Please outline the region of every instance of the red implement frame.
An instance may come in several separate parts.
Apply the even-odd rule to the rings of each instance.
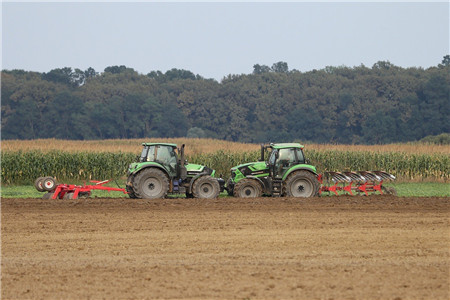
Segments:
[[[324,174],[319,174],[318,179],[321,185],[319,192],[320,196],[324,192],[333,193],[338,196],[338,192],[343,192],[354,196],[354,192],[358,193],[363,193],[367,196],[371,193],[376,193],[383,194],[382,183],[383,185],[383,179],[395,180],[394,176],[388,173],[381,171],[374,171],[370,172],[366,171],[361,171],[357,172],[328,172]]]
[[[104,190],[109,192],[114,191],[119,191],[127,194],[126,190],[121,188],[106,187],[102,186],[111,180],[98,181],[92,180],[91,183],[95,183],[95,185],[84,185],[82,186],[70,184],[58,184],[53,192],[51,199],[63,199],[66,194],[73,193],[70,195],[70,199],[77,199],[80,193],[90,195],[92,190]]]

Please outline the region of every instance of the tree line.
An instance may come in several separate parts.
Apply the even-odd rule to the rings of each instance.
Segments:
[[[251,74],[229,75],[219,81],[205,78],[188,70],[173,69],[166,72],[154,71],[147,74],[141,74],[125,66],[109,66],[101,73],[91,68],[83,70],[66,67],[43,73],[20,70],[2,70],[1,103],[1,129],[2,139],[28,139],[47,138],[70,139],[99,139],[165,137],[208,137],[242,142],[293,141],[325,143],[370,144],[415,141],[426,137],[450,132],[449,104],[450,100],[450,56],[446,55],[438,66],[427,68],[403,68],[386,61],[379,61],[369,68],[363,65],[354,67],[338,66],[304,72],[289,70],[287,62],[277,62],[270,66],[255,64]]]

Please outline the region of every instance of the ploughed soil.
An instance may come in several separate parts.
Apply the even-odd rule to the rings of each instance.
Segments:
[[[342,196],[303,199],[287,198],[265,198],[247,199],[223,198],[212,200],[190,199],[141,200],[123,199],[85,199],[71,200],[1,199],[1,251],[2,299],[133,299],[156,298],[245,299],[449,299],[450,267],[450,198],[403,198],[387,196],[355,197]]]

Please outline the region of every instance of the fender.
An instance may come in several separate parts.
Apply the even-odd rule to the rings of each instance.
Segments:
[[[253,179],[257,181],[261,184],[262,189],[265,190],[266,186],[263,181],[259,178],[255,176],[247,176],[244,178]]]
[[[161,170],[170,178],[169,174],[168,176],[168,171],[160,164],[156,162],[145,162],[147,163],[143,163],[137,166],[137,168],[133,170],[133,171],[129,173],[130,177],[132,174],[133,176],[142,170],[151,167],[155,167]]]
[[[150,163],[140,168],[133,171],[128,177],[128,179],[132,178],[134,178],[137,174],[138,173],[143,170],[149,168],[155,168],[159,169],[164,172],[165,176],[166,175],[170,182],[171,182],[171,178],[168,173],[166,169],[160,165],[156,163]],[[130,180],[126,180],[128,181]]]
[[[294,166],[291,168],[283,175],[282,179],[283,181],[287,178],[288,174],[289,176],[292,172],[300,170],[304,170],[308,171],[312,173],[317,177],[318,175],[316,171],[315,167],[309,165],[301,164],[302,165],[298,165]]]

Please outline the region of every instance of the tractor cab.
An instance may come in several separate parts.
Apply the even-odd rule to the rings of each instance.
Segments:
[[[267,164],[269,171],[271,177],[275,179],[281,179],[288,170],[292,167],[301,164],[305,164],[305,159],[302,151],[303,147],[302,145],[295,143],[287,143],[285,144],[273,144],[269,146],[272,150],[268,159]]]
[[[179,167],[178,165],[177,146],[176,144],[168,144],[144,143],[143,146],[144,146],[139,159],[140,162],[154,162],[159,164],[163,166],[168,172],[170,177],[176,177]]]

